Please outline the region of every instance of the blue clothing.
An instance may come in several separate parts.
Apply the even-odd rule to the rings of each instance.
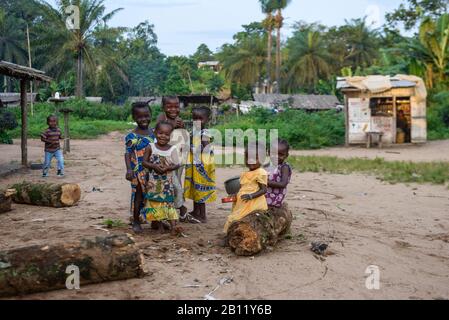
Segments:
[[[49,173],[48,172],[50,168],[52,159],[56,157],[58,171],[64,172],[64,159],[62,150],[58,149],[60,150],[58,150],[54,152],[45,152],[45,158],[43,172],[45,175]]]

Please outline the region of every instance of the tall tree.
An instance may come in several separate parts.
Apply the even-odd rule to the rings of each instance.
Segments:
[[[288,40],[287,45],[288,59],[286,65],[288,70],[287,75],[287,86],[289,90],[296,90],[300,88],[305,87],[309,92],[313,92],[315,87],[320,79],[328,79],[330,75],[329,58],[327,50],[327,46],[318,30],[306,30],[304,31],[298,31],[294,33],[293,37]]]
[[[120,69],[118,64],[114,59],[115,55],[110,46],[106,45],[95,48],[95,39],[100,31],[103,42],[114,41],[119,29],[125,30],[122,28],[111,28],[107,27],[107,22],[111,20],[117,12],[123,9],[117,9],[106,14],[105,0],[59,0],[55,9],[50,3],[43,1],[41,8],[48,23],[44,37],[40,42],[45,50],[53,53],[53,59],[46,64],[44,68],[52,70],[57,69],[60,73],[65,69],[60,66],[73,65],[74,61],[76,66],[76,96],[81,98],[84,94],[84,83],[86,71],[93,79],[97,75],[97,71],[104,64],[115,65],[117,70]],[[67,17],[66,10],[71,4],[79,8],[79,29],[69,30],[66,25]],[[111,39],[106,40],[107,36]]]
[[[263,13],[267,15],[263,23],[264,27],[266,28],[267,36],[267,67],[266,65],[267,81],[268,91],[271,92],[272,78],[272,61],[273,39],[273,29],[275,25],[274,17],[273,15],[274,9],[272,0],[259,0],[261,7]]]
[[[366,18],[361,19],[354,19],[346,22],[346,25],[340,27],[339,31],[341,39],[346,45],[347,49],[346,51],[345,62],[355,70],[358,68],[365,68],[371,66],[378,56],[379,52],[380,39],[378,31],[370,28],[366,23]]]
[[[282,14],[282,10],[284,10],[291,2],[291,0],[272,0],[271,5],[273,9],[277,11],[275,18],[275,26],[277,31],[276,44],[276,69],[277,93],[280,93],[281,83],[281,63],[282,65],[281,56],[281,31],[283,24],[284,19]]]
[[[407,0],[405,5],[403,2],[399,7],[399,8],[390,13],[386,13],[386,19],[388,23],[389,27],[396,27],[400,24],[403,24],[406,30],[410,30],[414,28],[422,22],[426,17],[437,18],[442,15],[449,12],[449,2],[446,0]]]
[[[198,47],[196,51],[193,55],[192,57],[196,62],[197,63],[201,62],[210,61],[214,59],[215,58],[213,53],[206,44],[203,43]]]
[[[223,65],[223,69],[227,80],[242,86],[252,86],[259,81],[260,81],[265,72],[266,56],[266,48],[264,36],[264,27],[257,23],[253,23],[245,26],[244,25],[245,31],[237,33],[234,37],[236,43],[232,44],[226,44],[222,46],[221,50],[217,55]]]

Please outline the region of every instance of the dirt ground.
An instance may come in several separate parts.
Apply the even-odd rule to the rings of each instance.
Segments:
[[[219,287],[212,295],[218,299],[449,299],[449,191],[446,186],[387,184],[369,176],[359,175],[300,174],[295,172],[289,189],[288,202],[294,216],[291,239],[286,239],[274,248],[252,258],[236,257],[227,249],[215,245],[231,206],[218,203],[209,207],[209,223],[202,225],[183,225],[187,238],[174,239],[167,235],[159,235],[146,226],[144,235],[134,237],[144,253],[150,274],[145,278],[86,286],[77,291],[63,290],[29,295],[18,299],[203,299],[225,277],[232,278],[232,282]],[[123,150],[120,133],[113,133],[100,139],[88,141],[72,141],[72,152],[66,159],[66,177],[60,180],[53,175],[47,181],[79,182],[83,191],[82,201],[74,208],[58,209],[16,205],[12,212],[0,215],[0,249],[10,248],[38,243],[47,244],[89,236],[107,235],[107,231],[97,229],[103,220],[110,219],[128,220],[130,188],[124,177]],[[407,147],[379,151],[358,149],[334,152],[361,157],[375,153],[405,160],[449,160],[449,142],[439,142],[416,148]],[[0,188],[20,180],[43,181],[39,171],[28,171],[0,178]],[[380,290],[368,290],[364,284],[368,275],[364,272],[370,264],[380,267]],[[225,196],[223,181],[240,174],[242,168],[217,169],[219,197]],[[0,146],[0,165],[19,159],[18,146]],[[310,252],[310,243],[316,240],[330,243],[329,255],[322,259]],[[30,160],[40,160],[43,150],[39,141],[30,141]],[[113,233],[131,233],[130,228],[126,227],[109,231]],[[332,151],[326,150],[313,153],[324,154]],[[94,187],[102,191],[93,192]]]

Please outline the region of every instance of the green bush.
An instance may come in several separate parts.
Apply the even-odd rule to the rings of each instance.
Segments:
[[[345,135],[344,114],[333,110],[313,113],[309,113],[301,110],[288,110],[282,113],[276,114],[269,110],[260,108],[254,108],[249,114],[238,117],[227,118],[227,124],[219,124],[215,128],[221,131],[222,135],[225,136],[225,129],[241,129],[245,131],[248,129],[266,129],[268,136],[271,129],[278,129],[279,137],[287,140],[293,148],[300,149],[313,149],[344,144]]]
[[[4,108],[0,108],[0,144],[12,144],[13,142],[10,136],[7,131],[15,129],[18,125],[15,115]]]
[[[103,104],[91,103],[80,100],[70,100],[60,105],[58,108],[69,108],[74,111],[70,116],[70,124],[71,138],[78,139],[84,139],[95,138],[102,134],[106,134],[112,131],[125,131],[133,128],[132,119],[130,112],[130,105],[121,106],[117,106],[110,104]],[[59,126],[64,132],[63,115],[57,112],[55,105],[52,103],[39,103],[34,106],[34,114],[32,117],[29,111],[28,120],[28,134],[30,138],[39,138],[41,133],[47,128],[47,124],[46,120],[48,115],[55,114],[59,116]],[[7,132],[11,137],[16,138],[20,137],[21,126],[12,130]],[[21,116],[20,108],[10,108],[18,120]]]
[[[449,91],[443,91],[431,97],[430,101],[430,105],[428,111],[428,136],[429,140],[449,139]]]

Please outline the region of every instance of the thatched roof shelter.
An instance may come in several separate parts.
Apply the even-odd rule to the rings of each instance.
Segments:
[[[31,68],[3,61],[0,61],[0,74],[6,76],[18,79],[20,80],[20,94],[21,116],[21,141],[22,161],[22,165],[26,167],[28,165],[27,148],[27,86],[30,81],[50,82],[53,79],[45,74],[45,72]]]
[[[37,81],[48,82],[52,81],[52,78],[46,75],[45,76],[45,72],[35,69],[3,61],[0,61],[0,74],[14,78],[18,79],[33,80]]]

